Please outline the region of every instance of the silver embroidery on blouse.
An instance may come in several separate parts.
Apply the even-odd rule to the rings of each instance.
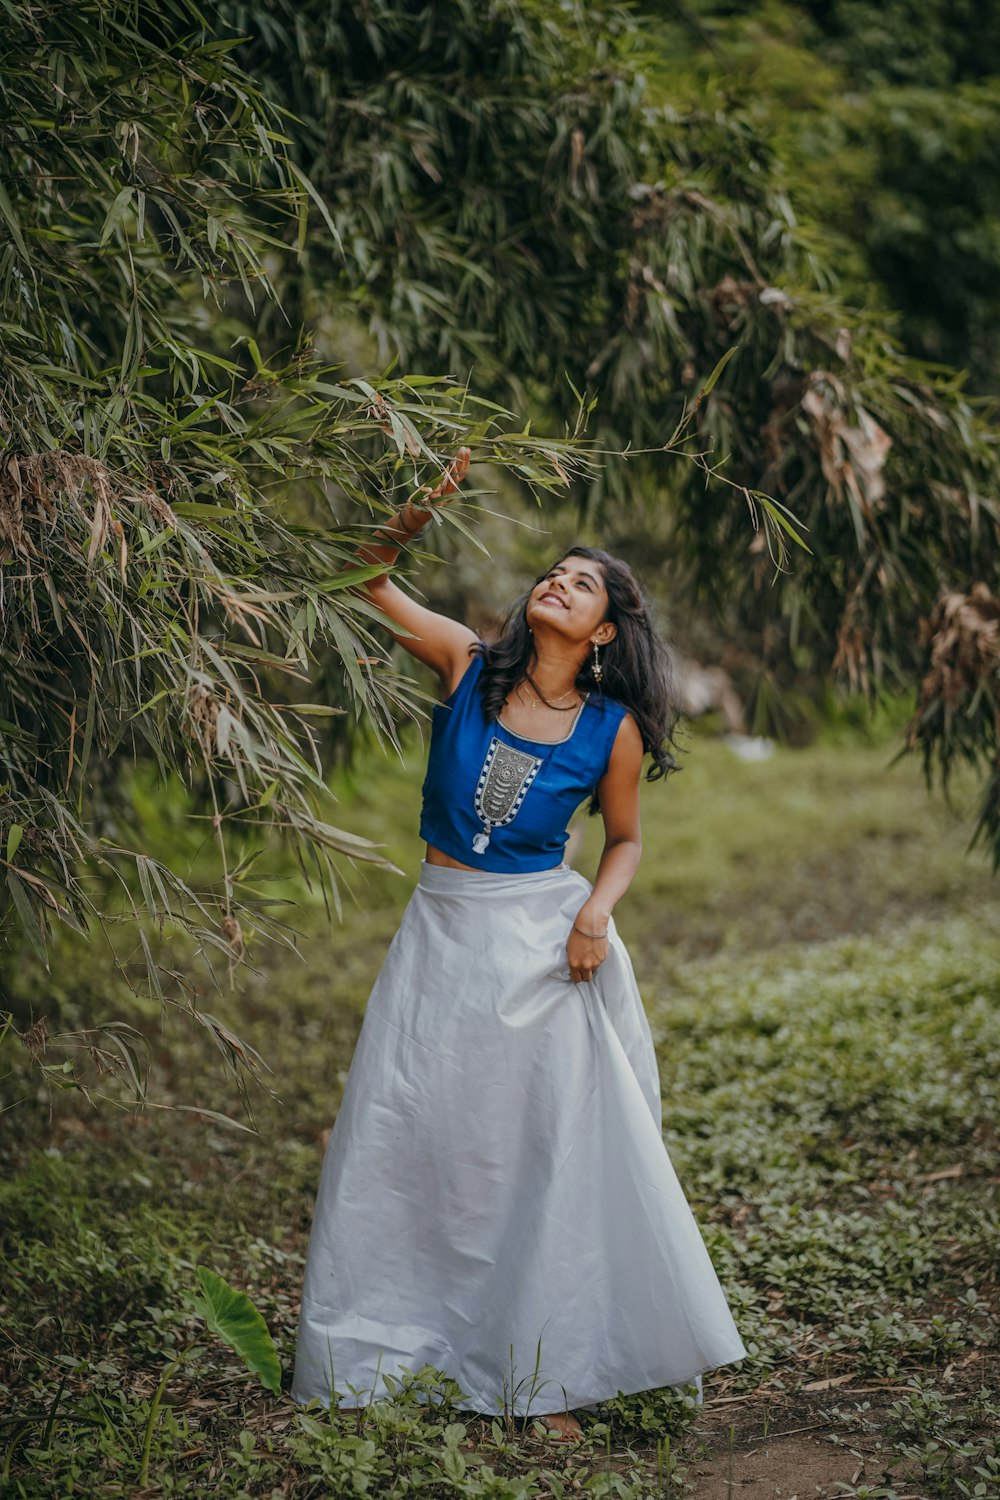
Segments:
[[[533,780],[543,763],[542,759],[519,750],[494,737],[491,741],[476,788],[474,800],[475,811],[483,823],[483,829],[473,837],[472,846],[475,852],[482,853],[489,845],[492,828],[508,825],[515,817]]]

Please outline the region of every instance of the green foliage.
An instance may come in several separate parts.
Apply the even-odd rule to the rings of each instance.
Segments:
[[[245,1293],[233,1288],[225,1279],[202,1265],[197,1272],[203,1295],[195,1304],[209,1328],[232,1347],[269,1390],[276,1394],[280,1393],[281,1369],[272,1338],[260,1313]]]
[[[995,183],[1000,107],[1000,29],[994,9],[962,0],[894,0],[882,5],[863,0],[736,5],[697,0],[657,23],[661,49],[657,72],[668,94],[693,97],[715,87],[738,99],[777,150],[799,222],[822,249],[848,301],[876,299],[896,313],[904,342],[916,355],[970,370],[974,387],[995,394],[998,382],[996,298],[991,294],[1000,265]]]
[[[935,91],[920,87],[877,91],[850,124],[850,136],[864,138],[878,165],[872,197],[857,201],[852,227],[865,248],[873,271],[905,314],[900,330],[907,343],[928,358],[971,370],[975,385],[995,395],[998,388],[996,284],[1000,269],[1000,215],[996,202],[996,163],[1000,147],[1000,79]]]
[[[370,840],[345,834],[330,821],[318,725],[359,718],[392,745],[399,717],[420,713],[425,697],[385,659],[378,611],[351,590],[346,564],[368,527],[440,468],[462,440],[532,490],[564,485],[587,462],[572,445],[532,438],[504,412],[444,378],[355,377],[317,358],[305,333],[262,355],[254,334],[260,303],[275,296],[273,275],[295,251],[283,242],[318,204],[318,192],[291,157],[275,111],[190,0],[169,0],[154,13],[127,0],[87,0],[79,5],[7,6],[0,69],[0,135],[8,174],[0,205],[9,233],[0,258],[5,375],[0,391],[0,575],[4,618],[0,651],[0,943],[46,945],[55,919],[83,931],[92,921],[142,916],[194,939],[211,969],[233,970],[256,933],[288,941],[253,867],[264,843],[282,838],[335,901],[337,858],[380,859]],[[176,868],[143,849],[121,788],[123,769],[139,759],[184,782],[218,856],[212,879],[195,889]],[[132,928],[152,996],[170,1004],[146,927]],[[233,825],[259,833],[254,855],[234,858],[225,833]]]
[[[920,750],[929,786],[937,777],[946,789],[952,765],[962,758],[979,768],[983,784],[972,832],[1000,866],[1000,780],[996,772],[1000,654],[985,642],[999,594],[996,508],[982,530],[981,499],[995,494],[998,323],[996,287],[1000,264],[995,163],[1000,149],[1000,29],[995,12],[960,0],[746,4],[696,0],[668,12],[642,7],[659,48],[650,74],[652,95],[691,113],[707,94],[748,118],[772,148],[775,187],[782,186],[795,224],[794,236],[836,290],[837,303],[865,307],[864,315],[839,313],[846,367],[830,362],[836,386],[823,379],[820,406],[808,392],[785,415],[780,395],[771,415],[782,451],[760,482],[797,512],[817,559],[782,583],[780,602],[795,663],[822,663],[854,686],[919,679],[921,700],[904,748]],[[757,724],[778,717],[792,674],[764,621],[739,603],[728,614],[737,632],[755,620],[765,661]],[[848,470],[866,444],[842,422],[844,402],[859,430],[876,440],[868,451],[879,477],[859,509]],[[802,428],[804,410],[813,423],[824,484],[782,433],[787,420]],[[978,460],[969,465],[972,413],[985,417]],[[966,371],[985,400],[963,396]],[[947,431],[954,419],[952,435],[939,450],[934,430]],[[864,372],[860,393],[851,372],[855,359]],[[910,618],[903,596],[923,601]],[[962,372],[951,378],[938,366],[944,360]],[[900,358],[900,344],[924,363]]]
[[[947,787],[957,765],[1000,764],[1000,599],[993,597],[985,584],[978,580],[967,594],[944,594],[921,633],[933,644],[929,667],[921,686],[920,700],[908,734],[909,746],[920,748],[928,780],[937,759],[943,784]],[[1000,776],[989,777],[980,800],[979,814],[970,847],[980,842],[990,850],[994,871],[1000,868]]]

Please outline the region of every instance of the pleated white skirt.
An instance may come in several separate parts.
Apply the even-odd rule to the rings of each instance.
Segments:
[[[371,994],[340,1110],[325,1154],[305,1272],[292,1398],[352,1406],[387,1397],[381,1377],[431,1364],[459,1382],[466,1410],[536,1412],[584,1407],[617,1395],[688,1381],[746,1354],[702,1238],[662,1142],[659,1078],[651,1036],[627,951],[611,923],[609,955],[589,984],[569,981],[565,950],[569,929],[592,886],[566,866],[536,874],[500,875],[423,864],[419,879]]]

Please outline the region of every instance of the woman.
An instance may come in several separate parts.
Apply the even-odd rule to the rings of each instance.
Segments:
[[[640,855],[639,780],[645,753],[652,778],[672,770],[667,658],[629,568],[601,551],[574,547],[538,581],[490,646],[463,625],[420,606],[384,575],[362,586],[401,632],[394,638],[440,677],[444,701],[435,708],[420,832],[428,845],[417,884],[372,992],[321,1177],[305,1277],[292,1397],[354,1408],[387,1393],[381,1378],[430,1364],[458,1381],[468,1410],[536,1414],[561,1438],[581,1431],[572,1411],[624,1393],[695,1380],[702,1371],[740,1359],[746,1352],[662,1141],[659,1080],[648,1021],[612,913],[635,874]],[[404,506],[378,543],[360,550],[361,562],[392,562],[468,470],[463,449],[441,487]],[[568,818],[585,797],[602,814],[606,840],[593,886],[562,862]]]

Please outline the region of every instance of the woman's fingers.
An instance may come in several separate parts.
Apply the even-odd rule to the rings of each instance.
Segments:
[[[596,972],[599,965],[594,965],[593,968],[587,969],[575,968],[571,967],[569,971],[570,979],[575,983],[586,982],[590,980]]]
[[[580,932],[574,927],[569,934],[566,953],[569,976],[573,983],[587,982],[592,979],[597,970],[605,960],[609,951],[609,942],[606,936],[594,938]]]
[[[452,493],[467,475],[469,470],[471,459],[471,448],[463,447],[458,450],[455,458],[449,466],[446,477],[442,483],[441,492],[446,495]]]
[[[428,501],[453,494],[468,473],[471,460],[471,449],[463,447],[458,450],[455,458],[448,466],[445,476],[437,486],[426,491],[426,497]]]
[[[569,977],[573,983],[588,982],[605,960],[609,951],[607,939],[594,940],[573,931],[567,944],[567,962]]]
[[[408,498],[403,507],[426,512],[432,509],[432,503],[455,493],[462,481],[468,474],[472,455],[470,447],[462,447],[457,452],[456,456],[448,465],[441,481],[434,487],[424,486]]]

